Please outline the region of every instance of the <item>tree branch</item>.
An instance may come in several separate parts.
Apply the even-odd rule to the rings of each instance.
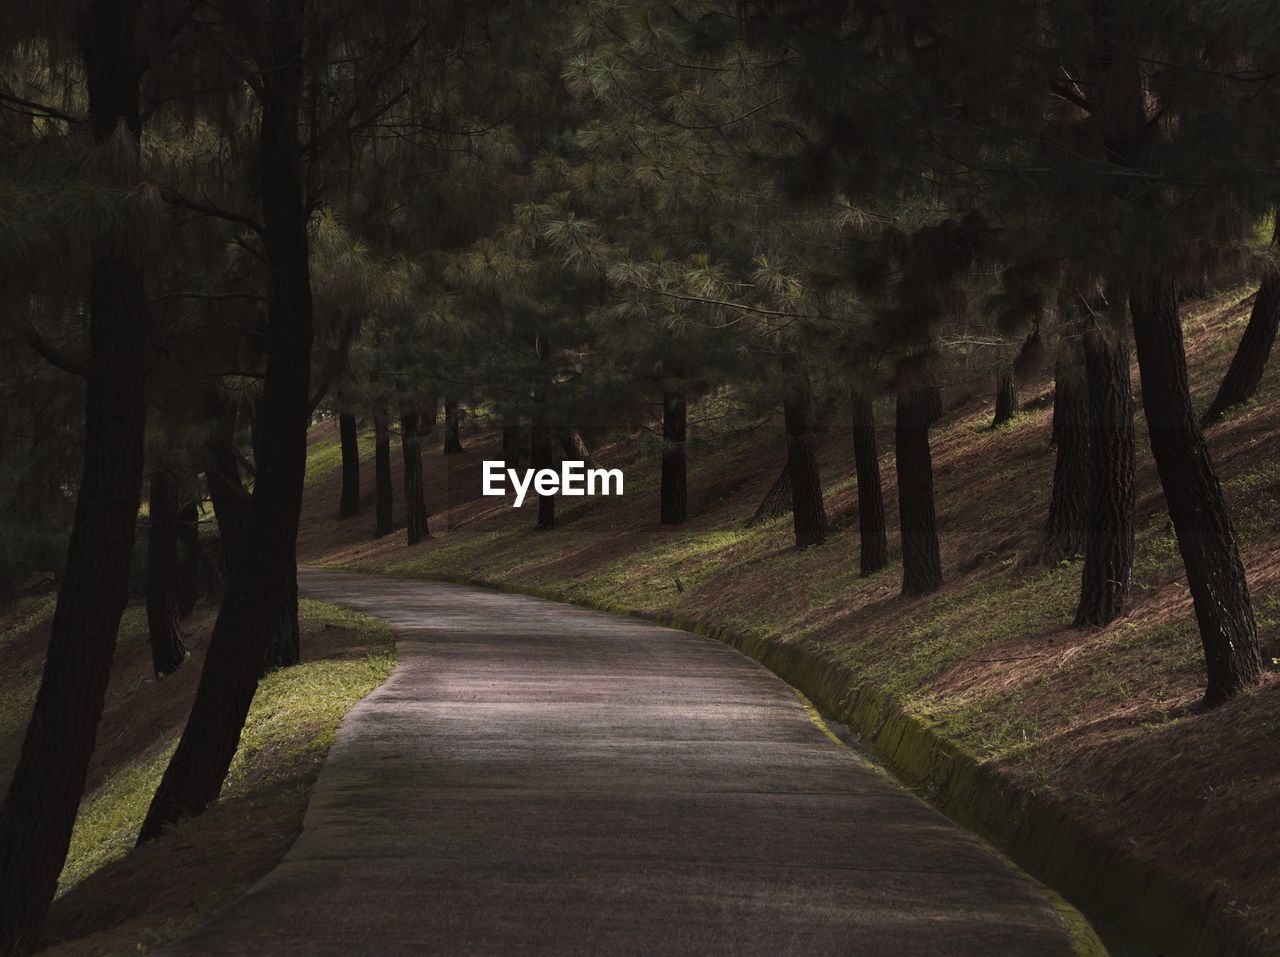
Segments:
[[[93,370],[90,361],[76,359],[67,355],[44,339],[30,323],[24,322],[20,330],[23,340],[36,352],[49,363],[62,370],[71,374],[88,378]]]
[[[160,188],[160,194],[162,199],[171,205],[242,225],[247,227],[260,236],[266,231],[264,226],[249,216],[224,209],[210,204],[193,201],[165,188]]]

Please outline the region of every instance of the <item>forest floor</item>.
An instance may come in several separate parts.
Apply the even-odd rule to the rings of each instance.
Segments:
[[[425,455],[433,539],[406,549],[402,532],[372,540],[372,440],[362,435],[363,515],[338,522],[339,454],[335,423],[320,424],[312,433],[300,560],[399,576],[462,578],[506,583],[573,600],[654,612],[807,646],[847,665],[1002,775],[1061,800],[1098,831],[1205,888],[1217,909],[1265,952],[1280,952],[1280,832],[1274,825],[1280,766],[1280,406],[1280,360],[1273,361],[1258,400],[1211,430],[1211,446],[1239,533],[1268,670],[1263,685],[1212,711],[1199,708],[1204,679],[1201,649],[1180,559],[1148,446],[1139,395],[1138,540],[1133,592],[1127,614],[1106,629],[1071,628],[1081,564],[1045,566],[1037,561],[1055,458],[1050,443],[1052,380],[1047,373],[1021,389],[1026,410],[1001,429],[991,430],[991,384],[948,396],[949,411],[932,435],[946,586],[927,598],[902,599],[896,535],[890,537],[893,565],[873,577],[859,578],[852,451],[847,429],[832,428],[820,453],[827,509],[835,530],[821,548],[795,552],[789,514],[749,530],[745,525],[784,461],[780,428],[733,430],[716,400],[699,403],[691,415],[689,522],[675,529],[658,524],[657,444],[651,437],[624,439],[595,451],[600,462],[626,470],[625,497],[559,500],[557,529],[535,533],[536,505],[480,496],[480,462],[500,456],[497,433],[476,423],[464,433],[465,453],[443,457],[436,446]],[[1248,320],[1251,289],[1239,288],[1183,307],[1196,407],[1207,405]],[[897,508],[891,430],[881,429],[881,467],[891,528]],[[395,455],[396,494],[400,496],[400,455]]]
[[[138,850],[132,846],[152,796],[183,727],[194,696],[216,608],[202,603],[185,625],[190,656],[176,674],[157,681],[152,674],[144,608],[134,603],[125,613],[88,783],[48,926],[48,953],[62,955],[117,955],[142,953],[163,945],[221,912],[278,863],[300,832],[310,790],[344,713],[381,682],[395,664],[391,631],[384,623],[329,605],[304,600],[300,609],[300,629],[306,660],[302,665],[270,674],[259,687],[222,797],[210,810]],[[53,604],[53,593],[30,595],[0,615],[0,779],[7,782],[18,759],[24,731],[39,684]]]

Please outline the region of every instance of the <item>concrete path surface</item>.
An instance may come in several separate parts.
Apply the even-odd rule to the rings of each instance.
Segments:
[[[784,682],[729,647],[684,632],[536,599],[463,587],[304,569],[302,593],[387,619],[397,629],[399,664],[387,681],[348,714],[313,792],[303,832],[282,863],[225,914],[165,951],[174,954],[655,954],[1064,955],[1074,952],[1065,925],[1042,892],[965,833],[825,734]]]

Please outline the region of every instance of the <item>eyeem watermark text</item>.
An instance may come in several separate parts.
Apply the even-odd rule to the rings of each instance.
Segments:
[[[483,477],[482,494],[486,496],[503,496],[507,494],[506,481],[515,493],[513,507],[521,507],[530,489],[540,496],[555,495],[570,496],[623,495],[624,476],[621,469],[586,468],[586,462],[579,460],[567,460],[562,462],[559,469],[519,470],[506,468],[503,461],[485,460],[483,464]]]

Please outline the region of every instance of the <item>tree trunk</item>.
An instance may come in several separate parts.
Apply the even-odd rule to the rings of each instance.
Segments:
[[[523,436],[518,420],[512,417],[504,417],[502,435],[502,454],[505,467],[518,469],[524,458],[523,451]]]
[[[249,505],[249,496],[241,483],[239,466],[234,447],[235,425],[235,411],[228,405],[218,411],[219,417],[205,451],[206,480],[215,517],[218,526],[222,558],[224,590],[234,576],[247,533]]]
[[[910,596],[922,595],[935,591],[942,583],[940,551],[935,512],[929,430],[939,413],[939,396],[935,387],[915,385],[902,387],[898,391],[895,426],[895,452],[903,560],[903,594]]]
[[[813,419],[811,390],[807,379],[797,378],[789,382],[784,399],[784,420],[787,439],[787,460],[792,492],[792,506],[795,547],[801,549],[822,544],[825,540],[827,525],[817,458],[817,444]]]
[[[1060,357],[1056,363],[1052,431],[1052,442],[1057,449],[1048,521],[1046,526],[1044,559],[1053,564],[1084,552],[1087,535],[1089,507],[1090,443],[1088,388],[1084,362],[1074,351],[1071,356]]]
[[[375,414],[375,475],[376,497],[376,520],[375,537],[382,537],[391,532],[393,527],[393,488],[392,483],[389,426],[385,413],[380,411]]]
[[[1247,326],[1235,355],[1213,401],[1202,418],[1202,426],[1208,427],[1221,418],[1229,409],[1247,402],[1257,391],[1280,325],[1280,275],[1271,271],[1259,287]]]
[[[145,349],[145,290],[141,260],[123,234],[117,244],[109,241],[91,248],[88,297],[91,369],[87,384],[82,477],[40,688],[0,816],[0,954],[35,946],[64,864],[103,707],[119,622],[129,596],[129,568],[143,476]],[[136,142],[139,136],[138,67],[132,55],[127,5],[117,0],[94,0],[88,5],[84,52],[90,125],[97,145],[103,147],[123,119]]]
[[[790,510],[792,497],[790,472],[788,463],[784,462],[779,474],[765,494],[753,515],[747,522],[746,527],[753,528],[767,520],[784,514]]]
[[[860,540],[860,574],[866,576],[883,568],[888,563],[888,548],[873,403],[855,390],[852,394],[852,432],[857,485]]]
[[[681,524],[687,519],[687,422],[686,385],[682,369],[672,362],[670,370],[663,380],[663,442],[661,462],[660,518],[661,524]]]
[[[430,537],[421,452],[422,436],[420,431],[422,419],[417,412],[401,412],[401,433],[404,464],[404,491],[406,502],[406,522],[407,544],[413,546]]]
[[[1191,402],[1175,286],[1170,278],[1157,274],[1139,277],[1131,286],[1131,305],[1144,404],[1151,445],[1187,575],[1205,656],[1207,674],[1206,703],[1216,704],[1261,680],[1261,663],[1256,626],[1232,522]]]
[[[261,673],[263,675],[282,668],[291,667],[300,663],[300,629],[298,619],[298,594],[296,572],[296,557],[291,556],[287,589],[275,614],[268,644],[268,654]]]
[[[449,455],[464,452],[460,437],[460,425],[459,406],[456,399],[445,397],[445,434],[442,454]]]
[[[555,463],[554,448],[554,430],[550,421],[550,370],[551,346],[548,338],[542,334],[538,334],[535,341],[535,350],[540,361],[540,368],[535,381],[534,413],[531,432],[531,468],[535,470],[553,468]],[[555,527],[556,495],[538,495],[538,507],[537,530],[549,530]]]
[[[139,837],[140,842],[156,837],[177,820],[200,812],[217,798],[233,757],[269,648],[279,610],[296,586],[295,549],[304,480],[310,407],[310,370],[313,334],[306,209],[298,135],[304,70],[302,35],[304,20],[301,0],[271,0],[265,3],[259,95],[261,109],[258,171],[264,230],[262,244],[266,263],[268,336],[266,370],[259,408],[256,474],[246,541],[217,618],[193,707],[181,739],[151,805]]]
[[[188,495],[179,507],[177,528],[178,610],[179,619],[184,620],[192,614],[200,597],[200,567],[201,557],[199,518],[200,498]]]
[[[342,462],[342,479],[339,512],[340,519],[358,516],[360,508],[360,467],[357,424],[354,414],[347,411],[339,414],[339,426]]]
[[[992,427],[996,428],[1012,419],[1018,410],[1019,406],[1016,383],[1012,367],[1007,367],[998,378],[995,403],[995,408]]]
[[[1134,548],[1135,462],[1129,352],[1123,329],[1107,330],[1094,325],[1084,335],[1089,441],[1089,493],[1080,598],[1074,622],[1077,627],[1105,625],[1122,614],[1131,583]]]
[[[176,481],[173,474],[165,468],[158,468],[152,473],[150,481],[146,608],[149,638],[154,673],[157,677],[170,674],[178,669],[186,657],[186,648],[179,618],[178,525],[180,505]]]

